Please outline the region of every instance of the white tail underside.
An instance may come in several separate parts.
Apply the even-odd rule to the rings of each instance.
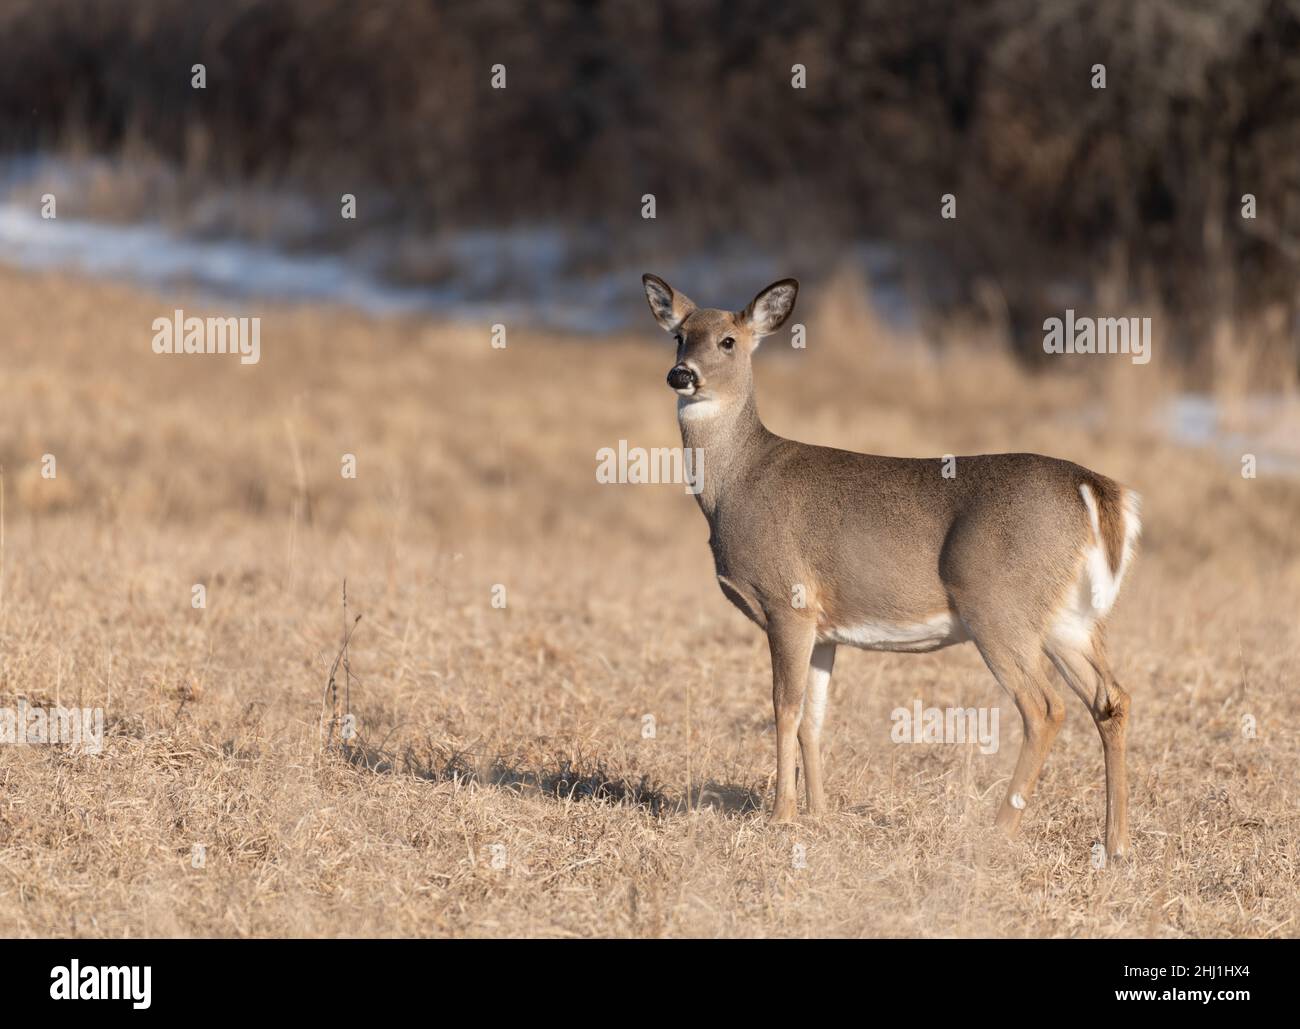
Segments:
[[[1141,498],[1134,492],[1125,488],[1122,494],[1123,543],[1118,571],[1112,571],[1101,529],[1099,511],[1093,491],[1087,484],[1079,484],[1079,491],[1087,509],[1091,531],[1089,540],[1084,552],[1081,572],[1075,587],[1053,623],[1052,635],[1057,641],[1076,648],[1087,648],[1096,622],[1110,611],[1116,600],[1126,571],[1131,561],[1141,529],[1139,510]]]

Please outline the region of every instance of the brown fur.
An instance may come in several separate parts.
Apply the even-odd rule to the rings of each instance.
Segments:
[[[1083,480],[1091,489],[1098,504],[1098,517],[1103,543],[1111,571],[1116,574],[1121,566],[1124,544],[1123,489],[1119,484],[1104,476],[1081,469],[1087,473]]]

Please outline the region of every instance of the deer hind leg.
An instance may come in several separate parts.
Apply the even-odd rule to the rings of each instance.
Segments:
[[[1048,682],[1046,665],[1038,638],[1030,633],[993,630],[987,626],[980,629],[964,618],[988,667],[1001,686],[1011,695],[1022,717],[1023,738],[1016,766],[996,818],[996,826],[1010,835],[1017,830],[1047,755],[1064,721],[1064,704]]]
[[[1100,628],[1096,627],[1087,638],[1064,637],[1059,634],[1050,637],[1045,645],[1046,652],[1066,683],[1078,695],[1093,717],[1102,741],[1106,778],[1106,844],[1108,856],[1123,856],[1128,849],[1126,734],[1130,702],[1129,694],[1115,681],[1106,658]]]
[[[777,767],[776,796],[771,820],[776,823],[794,821],[797,811],[795,788],[796,750],[807,681],[810,676],[810,664],[815,642],[815,625],[810,621],[787,617],[779,620],[769,618],[767,633],[770,647],[773,676],[773,692],[777,745]]]
[[[836,654],[836,643],[818,643],[813,647],[798,732],[805,781],[808,810],[812,815],[823,815],[826,809],[824,794],[820,742],[828,695],[828,689]]]

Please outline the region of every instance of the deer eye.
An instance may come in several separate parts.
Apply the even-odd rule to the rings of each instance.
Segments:
[[[729,352],[733,350],[735,342],[734,338],[730,337],[725,337],[719,342],[719,346],[725,351]]]

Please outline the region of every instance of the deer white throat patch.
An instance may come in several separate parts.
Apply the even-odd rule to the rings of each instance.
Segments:
[[[720,403],[714,399],[697,399],[683,396],[678,399],[678,416],[680,421],[692,421],[717,415],[721,409]]]

